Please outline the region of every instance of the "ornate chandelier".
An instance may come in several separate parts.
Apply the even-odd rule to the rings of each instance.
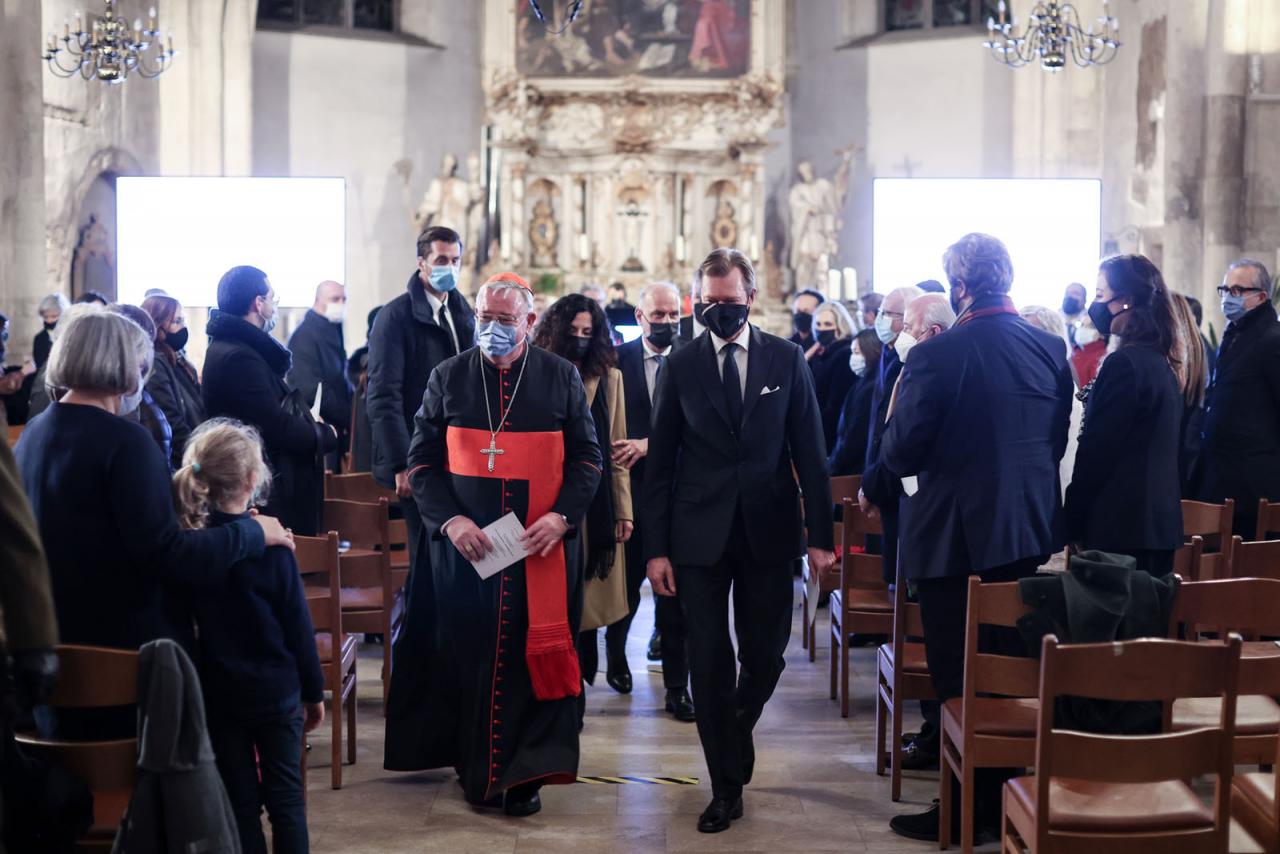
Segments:
[[[1005,0],[998,2],[998,19],[988,17],[988,39],[982,46],[991,50],[997,60],[1016,68],[1038,61],[1044,70],[1057,71],[1065,67],[1068,57],[1079,67],[1107,64],[1115,57],[1120,44],[1118,40],[1119,20],[1110,14],[1109,0],[1103,0],[1103,15],[1096,19],[1097,29],[1082,27],[1079,13],[1072,3],[1055,0],[1042,0],[1036,3],[1029,16],[1026,28],[1020,35],[1017,31],[1017,19],[1010,13]]]
[[[64,33],[60,38],[51,33],[43,57],[56,77],[68,78],[78,74],[85,80],[95,79],[110,84],[123,83],[133,72],[145,78],[156,78],[169,67],[175,54],[170,33],[166,49],[156,25],[156,8],[150,8],[148,24],[144,29],[141,17],[136,19],[132,26],[116,11],[116,0],[104,0],[105,8],[102,17],[92,17],[90,31],[83,30],[82,16],[77,12],[73,31],[70,21],[64,24]]]

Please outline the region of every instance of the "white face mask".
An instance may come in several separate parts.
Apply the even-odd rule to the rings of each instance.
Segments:
[[[139,385],[138,390],[131,394],[122,395],[118,414],[121,416],[126,416],[130,415],[138,409],[142,400],[143,386]]]
[[[913,335],[905,330],[898,335],[894,348],[900,360],[905,363],[908,357],[910,350],[920,342]]]
[[[849,363],[850,368],[854,374],[860,377],[866,372],[867,366],[865,358],[862,354],[856,351],[851,351]]]
[[[324,308],[324,315],[328,321],[335,324],[342,323],[345,317],[345,303],[327,303]]]

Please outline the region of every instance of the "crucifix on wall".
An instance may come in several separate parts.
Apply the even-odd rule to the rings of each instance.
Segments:
[[[915,170],[924,164],[917,161],[912,161],[908,155],[904,155],[903,161],[895,167],[897,170],[903,173],[906,178],[913,178]]]

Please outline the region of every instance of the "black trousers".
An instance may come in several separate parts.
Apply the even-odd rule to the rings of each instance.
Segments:
[[[261,825],[261,812],[265,806],[272,829],[272,851],[276,854],[305,854],[309,849],[304,792],[305,784],[301,776],[302,720],[300,713],[295,712],[264,720],[248,722],[211,719],[209,729],[210,740],[217,758],[217,766],[227,791],[236,820],[243,854],[266,854],[268,849]]]
[[[697,727],[715,798],[736,799],[750,778],[754,759],[752,732],[785,667],[784,652],[790,636],[793,601],[793,583],[789,562],[773,565],[759,563],[749,547],[742,518],[738,512],[725,552],[717,563],[707,566],[676,566],[676,586],[687,629],[693,701],[697,710]],[[729,630],[729,599],[732,591],[738,667],[734,661],[734,649]]]
[[[415,564],[419,545],[419,540],[423,533],[424,525],[423,519],[414,499],[411,495],[407,498],[401,498],[399,504],[406,524],[410,562],[410,575]]]
[[[963,695],[965,633],[968,599],[968,575],[917,580],[916,586],[925,636],[926,658],[939,704]],[[998,822],[1001,808],[1001,788],[1004,781],[1017,774],[1017,769],[981,768],[975,775],[975,809],[984,824],[993,819]],[[983,625],[980,629],[979,646],[983,651],[1006,655],[1026,656],[1025,645],[1016,629]],[[1048,559],[1044,556],[1026,559],[978,573],[985,583],[1007,582],[1030,576]]]
[[[654,594],[655,624],[660,636],[663,659],[663,683],[667,690],[683,689],[688,686],[689,672],[684,618],[678,599]],[[642,535],[638,523],[631,538],[625,545],[626,569],[626,585],[629,609],[627,616],[606,628],[606,648],[609,659],[614,660],[624,657],[627,637],[641,600],[641,588],[646,578],[646,563],[643,558]]]

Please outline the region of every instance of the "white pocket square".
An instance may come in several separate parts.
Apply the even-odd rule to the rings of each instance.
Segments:
[[[777,392],[781,390],[781,386],[775,386],[771,388],[765,388],[761,390],[760,395],[761,397]]]

